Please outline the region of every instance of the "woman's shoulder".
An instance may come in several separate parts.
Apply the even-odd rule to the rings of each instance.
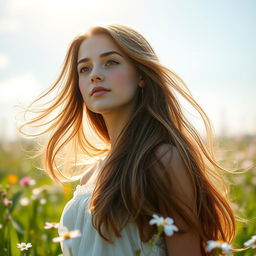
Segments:
[[[96,162],[96,163],[92,165],[92,167],[88,169],[82,177],[81,177],[80,181],[80,185],[84,185],[89,184],[89,182],[96,170],[98,168],[99,162],[103,161],[101,159],[97,161]]]
[[[155,150],[155,154],[158,160],[159,160],[163,163],[166,163],[171,161],[176,158],[176,159],[180,157],[179,151],[178,150],[176,146],[170,143],[161,143]]]
[[[191,180],[191,172],[189,172],[186,164],[183,159],[182,153],[179,152],[178,148],[174,145],[166,143],[162,144],[157,148],[155,153],[157,158],[170,176],[172,177],[176,177],[177,184],[179,183],[183,184],[184,187],[189,187],[189,185],[192,181]],[[162,169],[161,167],[160,172]]]
[[[93,172],[94,168],[92,168],[87,171],[85,173],[80,180],[80,185],[84,185],[87,184],[87,183],[89,180]]]

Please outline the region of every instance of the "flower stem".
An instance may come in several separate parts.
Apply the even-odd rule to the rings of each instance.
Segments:
[[[150,256],[151,252],[152,252],[153,248],[156,244],[159,239],[161,234],[162,234],[163,230],[163,227],[161,226],[158,227],[158,233],[157,231],[156,237],[152,242],[150,246],[151,246],[151,247],[148,253],[146,253],[146,256]]]

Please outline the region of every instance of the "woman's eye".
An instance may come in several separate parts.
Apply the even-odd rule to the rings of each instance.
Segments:
[[[80,73],[82,73],[86,72],[87,70],[85,69],[88,69],[88,67],[83,67],[80,69]],[[84,72],[83,72],[84,68],[85,70]]]
[[[112,60],[108,60],[106,63],[106,65],[110,63],[112,64],[116,64],[114,65],[119,64],[119,62]],[[79,72],[82,73],[87,72],[89,68],[87,67],[82,67]]]
[[[113,60],[110,60],[106,62],[108,63],[106,64],[110,63],[119,64],[118,62]]]

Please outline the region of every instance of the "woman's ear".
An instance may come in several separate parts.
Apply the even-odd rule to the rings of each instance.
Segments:
[[[140,88],[141,87],[144,87],[145,83],[144,85],[144,80],[141,80],[139,83]]]
[[[143,79],[141,75],[139,76],[139,80],[138,84],[140,87],[144,87],[145,84]]]

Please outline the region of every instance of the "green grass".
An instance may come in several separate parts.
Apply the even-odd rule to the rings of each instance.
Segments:
[[[72,192],[77,182],[71,186],[66,186],[64,190],[52,182],[48,176],[40,170],[36,169],[37,163],[28,159],[27,154],[24,153],[24,149],[30,151],[34,146],[24,141],[10,143],[0,143],[0,192],[0,228],[0,255],[29,255],[34,256],[57,255],[61,254],[61,249],[59,243],[53,243],[51,238],[59,236],[56,229],[44,229],[45,222],[59,222],[62,210],[67,201],[72,198]],[[231,185],[230,193],[234,203],[234,210],[240,217],[251,220],[247,223],[237,222],[237,233],[232,245],[236,248],[242,248],[244,242],[248,240],[252,235],[256,235],[256,223],[255,219],[256,215],[256,167],[253,167],[243,174],[231,175],[227,175],[227,179]],[[218,159],[221,164],[229,169],[241,168],[245,168],[251,164],[256,164],[256,137],[248,136],[243,137],[229,138],[218,138],[216,145]],[[19,185],[19,181],[25,176],[29,176],[36,181],[36,184],[26,187]],[[32,247],[25,253],[20,251],[17,247],[17,244],[22,242],[31,243]],[[234,253],[234,255],[239,255],[248,256],[256,254],[255,250],[249,248],[247,251]],[[42,188],[47,185],[47,189],[41,191],[37,197],[32,198],[34,189],[38,188]],[[8,175],[16,175],[18,179],[16,184],[12,184],[8,179]],[[5,206],[3,203],[4,197],[13,202],[10,206]],[[21,198],[28,198],[29,202],[26,206],[21,205]]]

